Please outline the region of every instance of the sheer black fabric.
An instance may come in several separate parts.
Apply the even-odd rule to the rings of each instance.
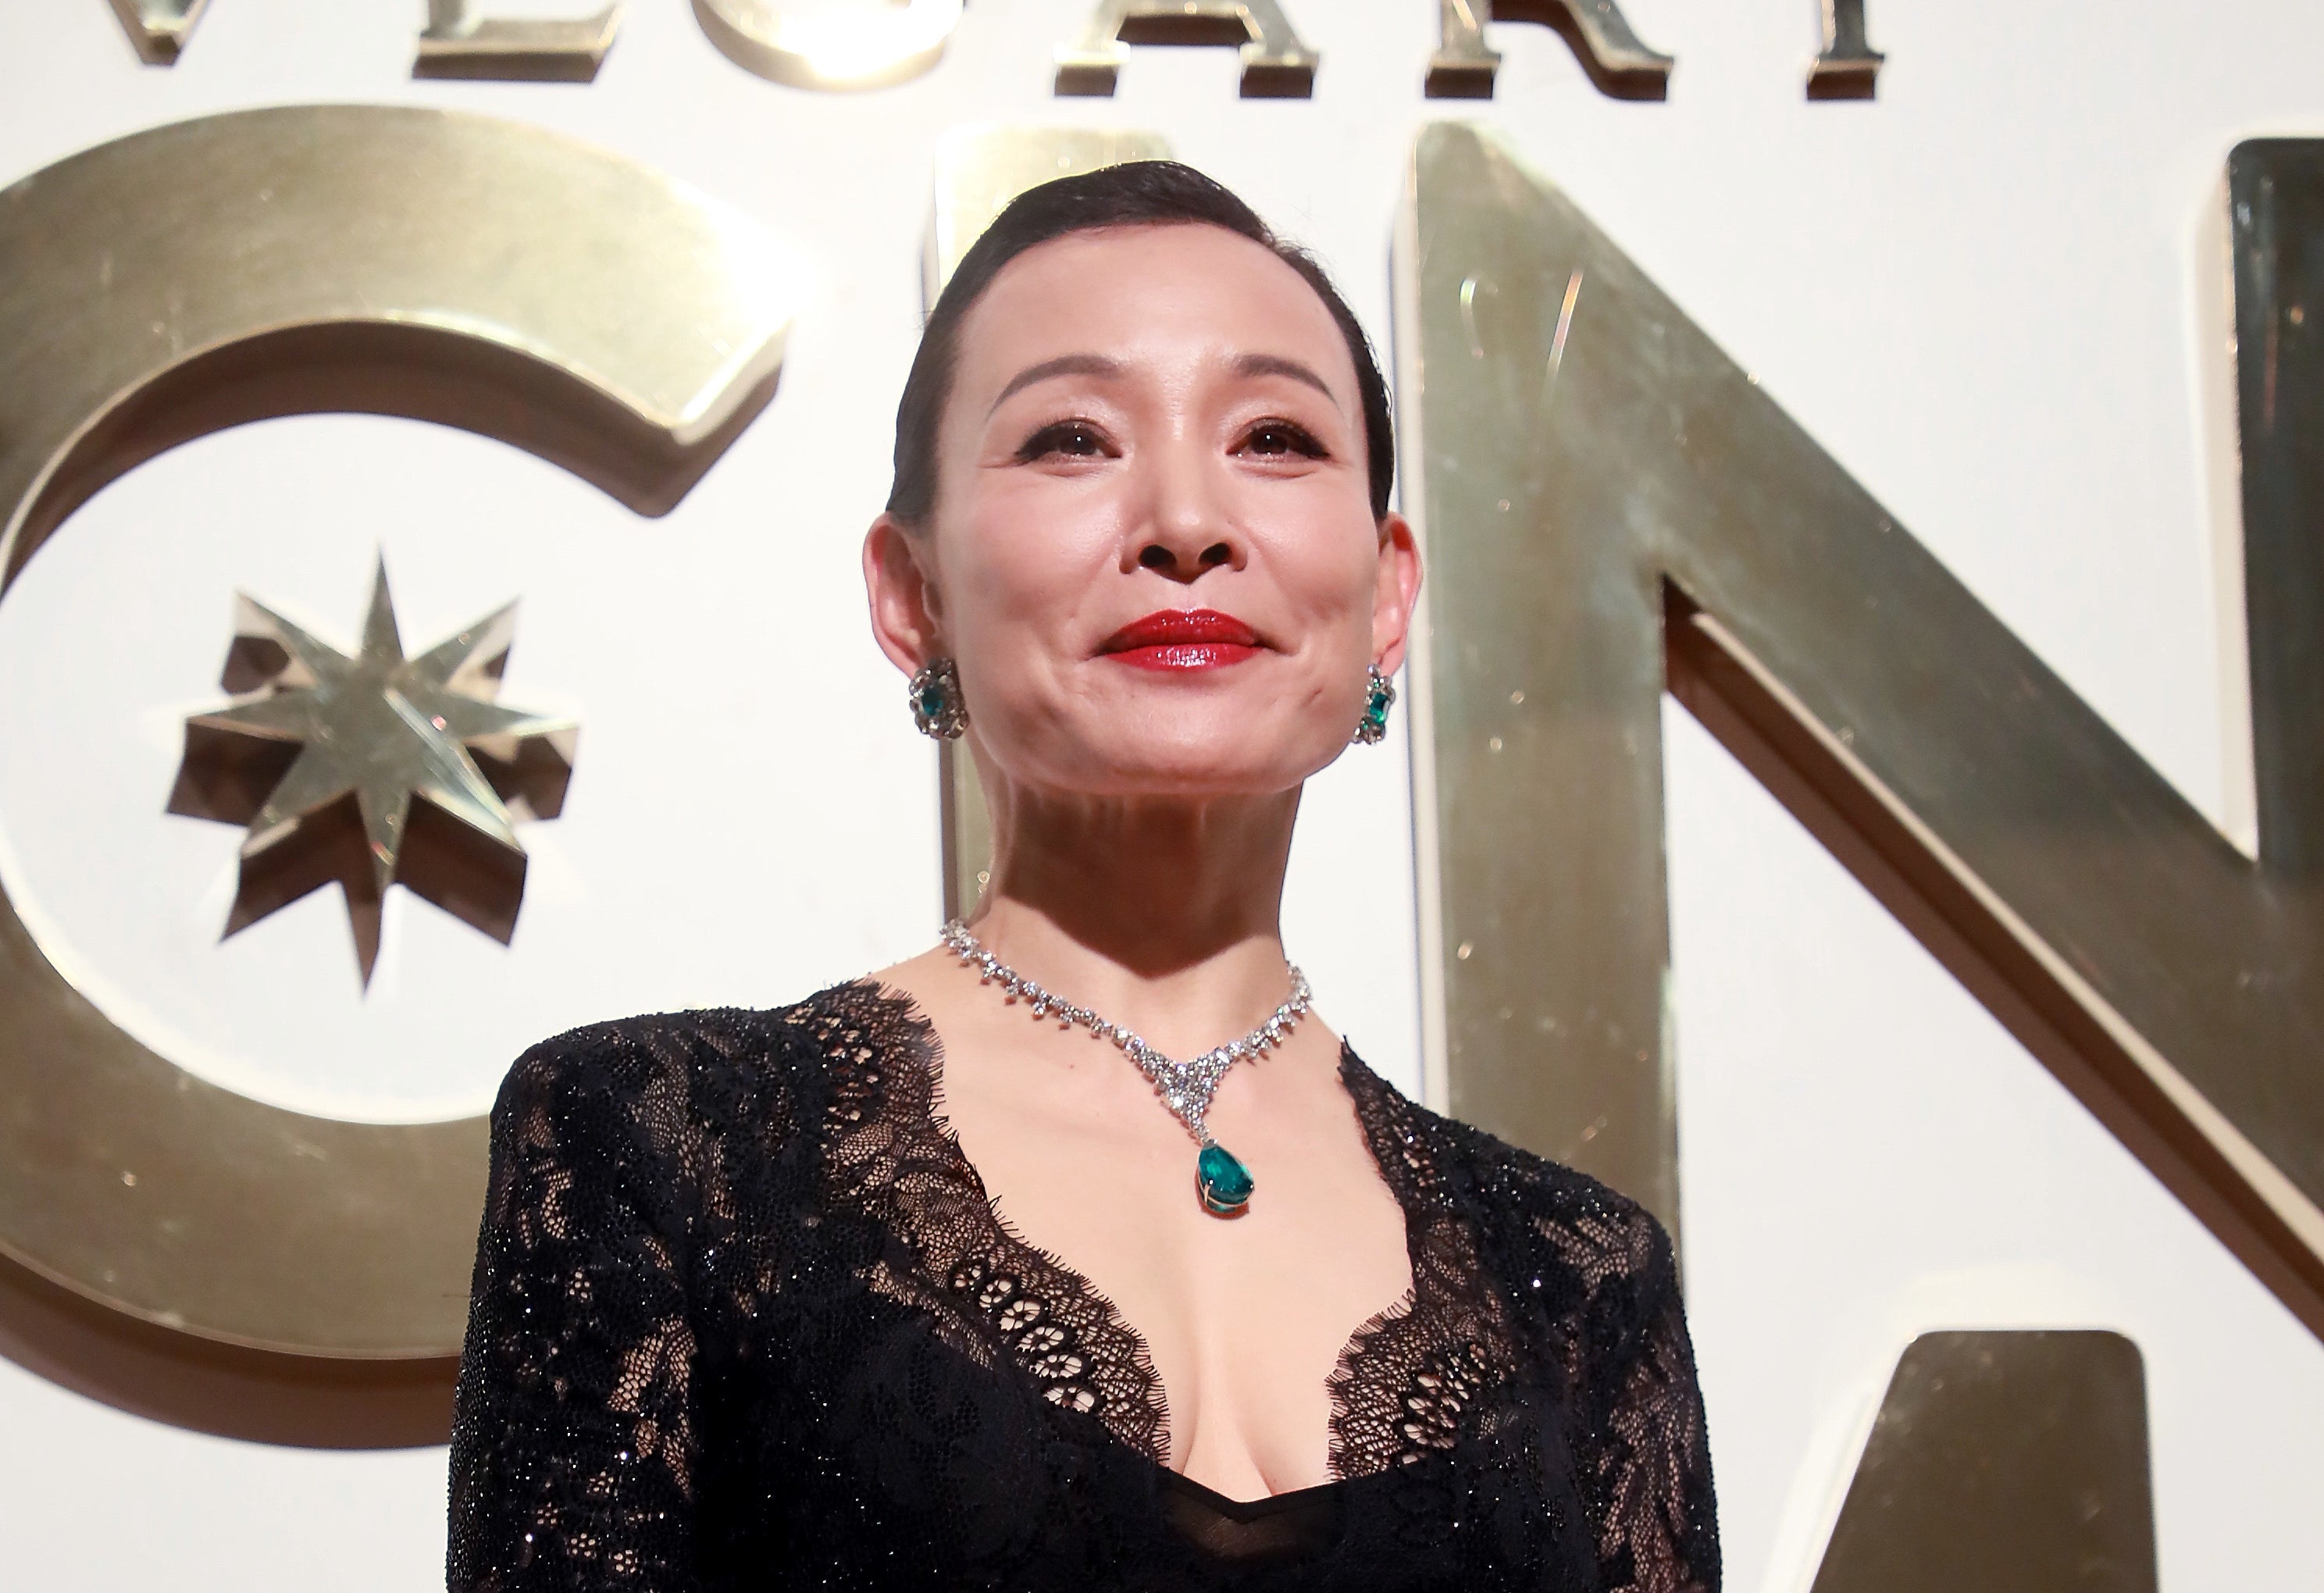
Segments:
[[[928,1029],[905,999],[859,981],[779,1012],[711,1011],[600,1025],[534,1047],[512,1070],[493,1114],[493,1160],[453,1440],[449,1585],[457,1593],[723,1593],[728,1589],[1333,1589],[1336,1593],[1516,1588],[1623,1593],[1711,1593],[1720,1579],[1708,1450],[1671,1249],[1655,1220],[1602,1185],[1415,1106],[1345,1050],[1341,1072],[1384,1177],[1406,1214],[1414,1289],[1351,1337],[1332,1381],[1331,1484],[1238,1503],[1167,1470],[1168,1413],[1143,1342],[1092,1285],[1001,1223],[936,1108],[938,1061]]]

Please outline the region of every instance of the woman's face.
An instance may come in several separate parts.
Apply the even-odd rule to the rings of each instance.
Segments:
[[[1330,311],[1299,275],[1263,246],[1219,227],[1176,224],[1072,235],[1032,248],[1008,263],[964,318],[938,442],[936,498],[931,522],[911,537],[883,518],[866,546],[876,629],[890,657],[907,669],[945,655],[956,661],[980,757],[1009,779],[1060,794],[1223,796],[1287,791],[1344,748],[1365,704],[1368,664],[1398,664],[1419,572],[1408,528],[1372,517],[1360,401],[1353,362]]]

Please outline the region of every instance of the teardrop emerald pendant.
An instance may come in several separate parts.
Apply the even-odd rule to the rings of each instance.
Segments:
[[[1247,1168],[1231,1153],[1214,1142],[1204,1146],[1197,1157],[1197,1188],[1204,1209],[1217,1216],[1239,1215],[1249,1203],[1255,1183]]]
[[[1052,993],[1000,962],[956,919],[944,928],[944,943],[979,975],[981,984],[1000,983],[1006,999],[1023,1004],[1036,1019],[1054,1017],[1062,1027],[1079,1027],[1118,1045],[1150,1082],[1164,1103],[1197,1142],[1196,1186],[1201,1206],[1213,1215],[1231,1219],[1246,1210],[1255,1182],[1242,1162],[1212,1139],[1205,1126],[1206,1113],[1219,1083],[1236,1063],[1254,1060],[1281,1045],[1312,1005],[1312,991],[1298,968],[1286,963],[1292,991],[1267,1020],[1248,1035],[1183,1063],[1165,1056],[1135,1034]],[[1374,668],[1375,687],[1394,694]]]

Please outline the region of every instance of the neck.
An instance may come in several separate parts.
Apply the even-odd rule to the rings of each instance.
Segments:
[[[1289,989],[1279,925],[1279,906],[1299,793],[1204,800],[1062,798],[1010,789],[989,791],[996,844],[991,879],[971,924],[994,955],[1055,992],[1136,1032],[1170,1056],[1184,1057],[1240,1036],[1272,1014]]]

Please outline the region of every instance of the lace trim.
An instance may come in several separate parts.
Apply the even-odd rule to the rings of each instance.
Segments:
[[[1167,1459],[1167,1413],[1160,1381],[1143,1340],[1094,1288],[1055,1257],[1025,1240],[1001,1216],[940,1111],[941,1045],[931,1026],[908,999],[864,981],[829,992],[802,1017],[832,1064],[826,1156],[833,1202],[856,1210],[900,1237],[918,1257],[918,1276],[904,1276],[883,1266],[870,1281],[874,1289],[929,1312],[945,1336],[984,1365],[1012,1364],[1054,1404],[1096,1417],[1118,1441],[1165,1465]]]
[[[1052,1404],[1095,1416],[1119,1441],[1166,1466],[1170,1453],[1167,1395],[1144,1338],[1093,1284],[1056,1255],[1027,1240],[999,1211],[941,1111],[942,1041],[909,999],[865,980],[825,992],[798,1014],[829,1064],[826,1149],[832,1199],[898,1234],[918,1257],[911,1276],[881,1264],[869,1282],[877,1291],[928,1312],[946,1337],[982,1365],[1013,1364]],[[1329,1476],[1338,1480],[1379,1472],[1448,1450],[1463,1432],[1480,1395],[1508,1374],[1514,1352],[1497,1295],[1484,1285],[1473,1231],[1456,1210],[1406,1101],[1343,1045],[1340,1071],[1382,1177],[1405,1214],[1414,1284],[1401,1299],[1357,1327],[1330,1375]]]
[[[1516,1359],[1511,1335],[1497,1294],[1485,1286],[1473,1229],[1456,1211],[1408,1102],[1344,1048],[1341,1073],[1382,1176],[1406,1211],[1413,1285],[1402,1300],[1360,1327],[1343,1349],[1327,1387],[1331,1399],[1331,1473],[1336,1478],[1380,1472],[1451,1449],[1467,1429],[1481,1395],[1509,1376]]]

